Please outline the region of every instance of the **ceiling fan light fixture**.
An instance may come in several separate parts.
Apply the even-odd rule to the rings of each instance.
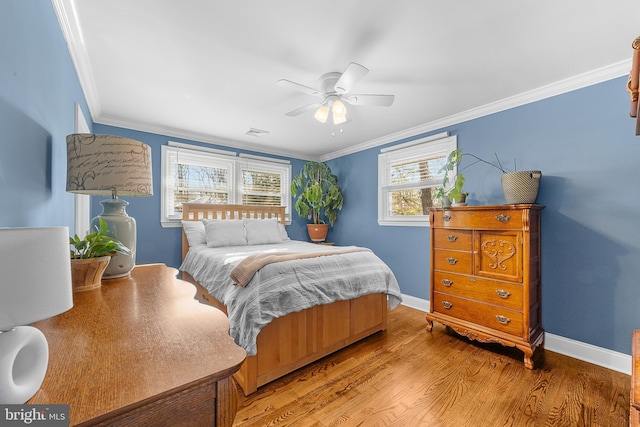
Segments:
[[[332,108],[334,115],[345,116],[347,111],[345,106],[339,99],[335,99],[333,103]]]
[[[333,123],[337,125],[345,123],[347,120],[347,110],[344,104],[339,100],[335,100],[332,105],[332,109]]]
[[[329,116],[329,109],[326,104],[322,104],[316,111],[314,115],[314,118],[318,121],[325,124]]]
[[[369,71],[365,66],[351,62],[343,73],[331,72],[323,74],[320,78],[320,90],[315,89],[284,79],[278,81],[277,84],[295,89],[302,92],[323,98],[322,102],[317,102],[286,113],[287,116],[297,116],[301,114],[314,111],[314,118],[323,124],[327,122],[331,114],[333,125],[339,125],[349,122],[352,118],[347,109],[345,104],[356,105],[391,106],[394,100],[394,95],[366,94],[351,94],[351,91],[355,86]]]
[[[336,125],[346,123],[347,119],[347,117],[346,113],[342,115],[339,115],[335,113],[333,115],[333,123]]]

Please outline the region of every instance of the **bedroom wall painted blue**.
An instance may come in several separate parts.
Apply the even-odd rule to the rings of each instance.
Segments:
[[[0,226],[67,226],[73,231],[74,214],[73,195],[66,192],[66,135],[74,131],[75,103],[80,104],[89,121],[90,115],[77,76],[51,2],[50,1],[25,1],[0,1],[0,219]]]
[[[458,148],[492,161],[497,153],[504,167],[512,169],[515,158],[519,170],[538,169],[543,172],[538,202],[546,206],[542,218],[542,261],[543,327],[550,333],[629,354],[631,330],[640,327],[640,231],[639,227],[640,201],[635,185],[640,184],[640,137],[634,137],[634,122],[628,115],[629,99],[625,87],[627,78],[619,78],[607,82],[439,130],[458,136]],[[429,299],[429,228],[403,227],[383,227],[377,225],[377,157],[379,147],[333,160],[329,164],[345,185],[345,204],[341,218],[334,231],[334,240],[340,244],[355,244],[369,246],[393,268],[404,294]],[[500,183],[500,171],[482,164],[476,164],[465,170],[465,189],[470,192],[470,205],[504,204]],[[461,167],[470,162],[466,157]]]
[[[136,219],[138,238],[136,260],[137,264],[154,263],[163,263],[176,268],[180,266],[181,258],[181,228],[163,228],[160,223],[161,189],[161,145],[167,145],[168,141],[172,141],[227,150],[276,158],[284,158],[277,156],[270,156],[255,152],[166,136],[99,124],[94,124],[94,132],[131,138],[146,143],[151,147],[152,155],[153,187],[153,197],[136,197],[124,198],[129,204],[126,209],[128,214]],[[286,228],[292,239],[302,240],[306,238],[306,231],[303,221],[296,217],[295,222]],[[99,202],[104,198],[96,197],[91,197],[91,209],[92,215],[97,215],[103,210]],[[291,163],[294,173],[299,170],[304,162],[300,160],[287,158]]]
[[[640,233],[637,228],[640,199],[633,185],[639,182],[640,138],[634,136],[634,122],[628,118],[628,96],[625,90],[626,78],[621,78],[444,129],[459,136],[459,147],[488,159],[497,153],[506,165],[516,158],[520,169],[539,168],[544,172],[538,201],[547,206],[543,214],[543,326],[551,333],[629,354],[631,330],[639,327],[640,278]],[[90,115],[50,1],[0,1],[0,201],[0,226],[73,225],[73,196],[65,192],[66,151],[64,137],[74,129],[74,103],[80,103],[88,120]],[[345,190],[345,207],[329,238],[339,244],[356,244],[370,247],[393,268],[405,294],[423,298],[429,298],[428,228],[377,226],[377,157],[379,147],[329,161]],[[128,210],[139,222],[139,262],[164,262],[172,266],[179,265],[179,229],[162,229],[159,222],[160,202],[159,192],[160,146],[168,140],[188,141],[96,124],[94,131],[132,137],[152,145],[155,177],[153,198],[131,198]],[[477,164],[465,171],[472,204],[502,204],[498,171]],[[305,221],[298,218],[288,229],[293,238],[306,239]],[[100,212],[99,198],[92,198],[93,213]],[[292,159],[294,174],[304,162]]]

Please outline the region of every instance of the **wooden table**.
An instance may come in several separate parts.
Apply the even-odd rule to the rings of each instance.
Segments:
[[[633,330],[632,349],[632,377],[631,384],[630,407],[630,426],[635,427],[640,427],[640,330]]]
[[[229,322],[223,312],[194,300],[195,288],[189,283],[176,279],[177,271],[162,264],[135,266],[130,277],[103,281],[100,289],[74,294],[74,307],[64,314],[33,324],[44,333],[49,343],[50,357],[47,374],[40,390],[26,403],[31,404],[70,404],[70,425],[147,426],[191,425],[196,426],[231,426],[237,409],[236,387],[230,375],[238,370],[245,357],[245,352],[233,342],[229,335]]]

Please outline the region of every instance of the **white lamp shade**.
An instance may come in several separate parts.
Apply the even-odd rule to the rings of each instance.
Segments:
[[[66,192],[94,195],[111,196],[115,194],[119,196],[153,196],[151,150],[147,144],[131,139],[117,136],[94,134],[72,134],[67,136],[67,179]]]
[[[0,331],[9,330],[16,326],[25,325],[54,316],[70,309],[73,305],[71,278],[69,236],[67,227],[39,227],[35,228],[0,228]]]

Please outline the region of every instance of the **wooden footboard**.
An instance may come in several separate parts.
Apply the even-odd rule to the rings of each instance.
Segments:
[[[354,299],[316,306],[275,319],[261,330],[257,338],[257,355],[247,357],[235,377],[246,395],[253,393],[261,386],[372,334],[386,329],[388,305],[386,294],[371,294]],[[221,205],[187,203],[183,205],[183,221],[197,221],[203,218],[222,220],[248,218],[277,218],[283,225],[285,221],[285,207],[268,206]],[[206,289],[188,274],[183,272],[182,279],[193,283],[197,289],[196,297],[200,302],[212,305],[227,313],[226,306],[209,294]],[[183,231],[182,246],[183,259],[188,250],[188,242]]]
[[[257,355],[247,357],[234,377],[243,389],[245,396],[253,393],[261,386],[379,331],[386,330],[387,324],[387,296],[383,294],[369,294],[352,300],[340,301],[329,304],[316,306],[275,319],[261,330],[257,338]],[[205,288],[184,272],[183,279],[194,284],[197,289],[197,300],[212,305],[226,312],[226,307],[207,292]]]

